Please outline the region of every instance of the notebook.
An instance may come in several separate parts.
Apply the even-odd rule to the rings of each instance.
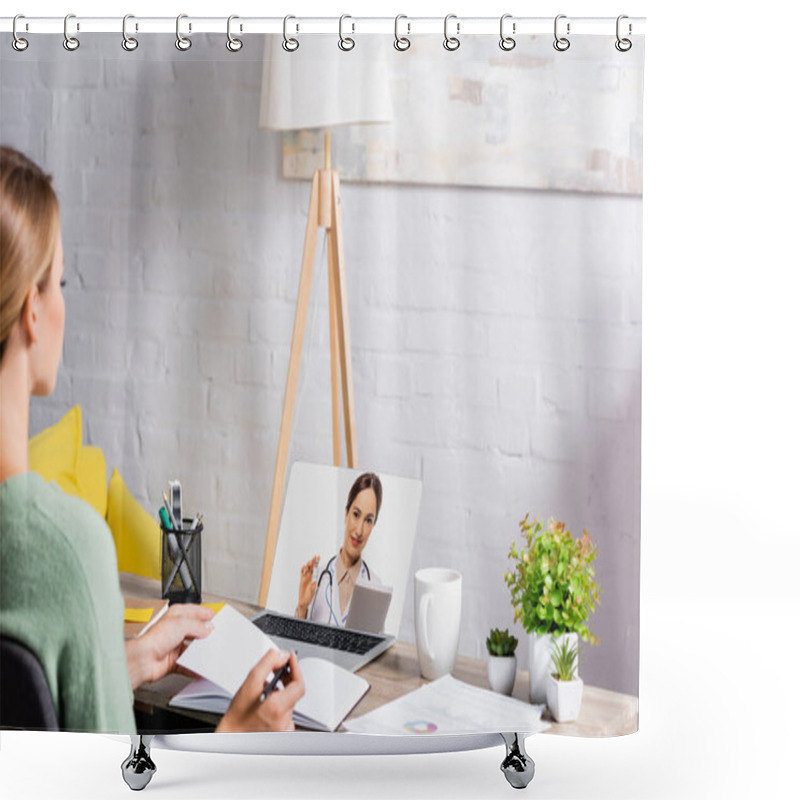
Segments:
[[[206,638],[193,640],[178,660],[179,664],[201,676],[175,695],[169,702],[170,706],[223,714],[252,667],[275,643],[242,615],[227,604],[214,618],[214,629]],[[326,660],[315,658],[303,658],[299,662],[305,685],[305,696],[296,704],[293,719],[297,725],[315,730],[334,731],[369,689],[369,682]]]

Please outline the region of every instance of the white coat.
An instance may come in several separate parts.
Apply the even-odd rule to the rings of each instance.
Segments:
[[[318,580],[316,590],[308,614],[307,619],[311,621],[334,625],[338,627],[344,627],[349,609],[349,605],[343,612],[340,606],[339,592],[334,590],[335,586],[334,576],[337,553],[327,563]],[[372,575],[363,558],[362,557],[358,583],[380,583],[376,576]]]

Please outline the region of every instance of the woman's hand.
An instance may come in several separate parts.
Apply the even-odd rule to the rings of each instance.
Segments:
[[[134,690],[143,683],[157,680],[175,669],[177,660],[186,647],[185,639],[203,638],[209,634],[214,626],[210,623],[215,613],[212,609],[192,604],[173,604],[162,619],[142,636],[126,640],[125,644],[128,669],[132,686]]]
[[[219,723],[216,732],[241,732],[290,731],[294,730],[292,713],[296,703],[305,693],[304,682],[294,653],[287,653],[272,649],[255,665],[232,700],[228,710]],[[274,689],[262,703],[259,699],[267,684],[271,673],[275,673],[289,661],[289,672],[281,679],[284,689]]]
[[[301,567],[298,601],[296,612],[296,616],[303,618],[307,617],[309,607],[313,600],[317,588],[317,584],[313,579],[313,572],[315,568],[319,563],[320,559],[320,555],[316,555]]]

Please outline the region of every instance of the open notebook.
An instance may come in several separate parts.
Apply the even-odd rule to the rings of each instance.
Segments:
[[[270,649],[276,647],[271,639],[231,606],[226,605],[214,618],[214,630],[204,639],[194,640],[177,661],[180,665],[202,676],[188,685],[169,701],[170,706],[225,714],[232,698],[255,663]],[[297,725],[317,730],[334,731],[369,689],[369,683],[364,679],[324,659],[309,657],[299,662],[305,685],[305,694],[296,705],[293,718]]]

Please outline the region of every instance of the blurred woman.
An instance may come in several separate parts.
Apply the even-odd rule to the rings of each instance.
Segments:
[[[46,396],[54,390],[63,344],[65,319],[63,250],[58,202],[49,176],[23,154],[3,145],[0,149],[0,551],[0,634],[24,645],[35,654],[44,669],[62,730],[134,733],[133,690],[174,670],[186,639],[203,638],[212,630],[212,610],[194,605],[176,605],[142,637],[123,640],[124,604],[120,593],[113,539],[104,521],[86,502],[66,494],[28,469],[29,412],[31,396]],[[272,650],[252,669],[220,723],[217,731],[292,730],[292,708],[305,689],[294,655]],[[290,666],[282,691],[272,692],[263,703],[258,699],[269,676],[288,661]]]

